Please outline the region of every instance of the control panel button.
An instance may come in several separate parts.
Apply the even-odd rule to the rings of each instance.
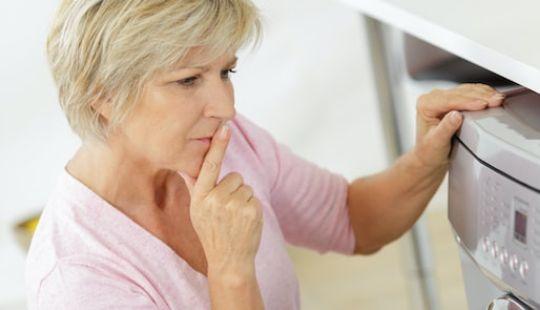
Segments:
[[[481,243],[482,251],[484,252],[488,252],[490,247],[489,246],[489,241],[485,238],[484,238]]]
[[[519,269],[519,274],[524,280],[528,272],[529,268],[528,263],[525,261],[524,261],[520,264]]]
[[[505,265],[508,263],[509,255],[507,250],[503,247],[502,247],[500,251],[499,258],[500,262]]]
[[[493,241],[493,245],[491,249],[491,253],[492,257],[497,258],[499,253],[499,249],[497,244],[494,242]]]
[[[519,263],[519,260],[515,254],[510,257],[509,266],[512,271],[515,272],[517,271]]]

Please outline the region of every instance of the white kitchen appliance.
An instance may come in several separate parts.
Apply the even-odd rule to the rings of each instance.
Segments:
[[[463,126],[455,137],[451,155],[449,182],[449,203],[448,216],[460,249],[461,263],[469,309],[540,309],[540,95],[526,89],[520,88],[507,92],[507,98],[501,107],[471,112],[464,112]]]

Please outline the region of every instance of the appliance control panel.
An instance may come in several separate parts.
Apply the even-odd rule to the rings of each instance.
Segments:
[[[482,172],[484,176],[480,185],[479,202],[477,219],[478,221],[479,245],[477,253],[485,267],[510,285],[526,286],[535,284],[535,275],[531,270],[536,267],[536,262],[540,261],[540,194],[500,175],[493,171],[487,169]]]
[[[463,144],[459,143],[454,146],[449,179],[449,219],[461,246],[467,252],[488,278],[500,288],[540,307],[540,251],[540,191],[482,162],[477,158]]]

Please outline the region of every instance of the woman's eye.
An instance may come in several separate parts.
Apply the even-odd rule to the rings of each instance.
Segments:
[[[176,81],[177,84],[187,87],[193,87],[198,82],[199,78],[198,76],[192,76],[194,77],[190,77],[180,80]],[[221,78],[224,79],[228,80],[230,78],[230,74],[236,73],[237,72],[233,68],[221,71]]]
[[[185,79],[179,80],[178,79],[177,83],[183,86],[188,86],[186,87],[192,86],[194,85],[198,78],[199,77],[190,77]]]
[[[227,79],[230,77],[230,74],[233,74],[237,72],[232,68],[233,69],[229,69],[222,71],[222,78]]]

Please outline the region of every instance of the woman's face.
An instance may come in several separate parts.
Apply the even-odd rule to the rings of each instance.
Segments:
[[[181,171],[193,177],[197,177],[205,155],[209,148],[209,140],[197,140],[204,137],[212,137],[222,123],[235,117],[234,98],[234,91],[229,75],[236,64],[236,55],[227,54],[204,67],[194,67],[189,64],[196,62],[197,54],[193,49],[176,69],[158,74],[154,79],[147,83],[140,102],[134,107],[133,111],[120,127],[120,134],[115,142],[119,142],[125,155],[132,157],[142,165]]]

